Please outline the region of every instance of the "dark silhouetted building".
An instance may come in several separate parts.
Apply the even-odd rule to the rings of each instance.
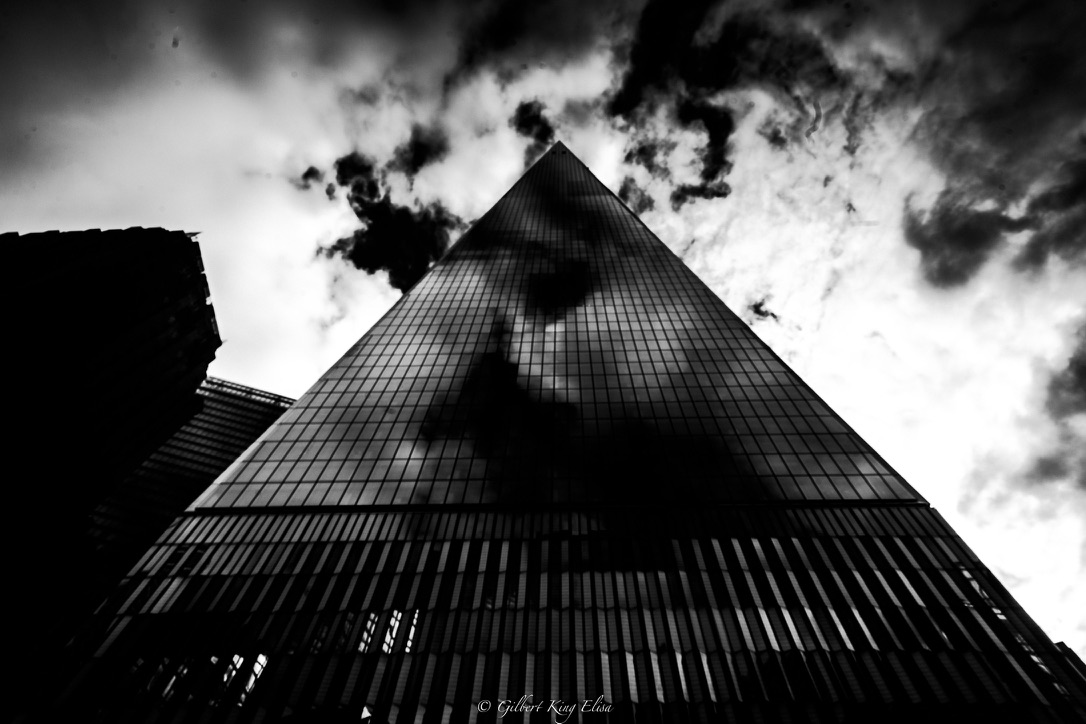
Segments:
[[[66,493],[85,501],[99,499],[101,490],[137,464],[191,415],[198,401],[193,397],[220,342],[198,244],[185,232],[135,228],[125,230],[0,234],[7,265],[9,302],[6,322],[20,353],[11,356],[16,383],[11,400],[27,422],[20,431],[21,443],[45,454],[53,465],[68,463],[83,472],[78,484],[72,483]],[[49,402],[62,400],[69,413],[61,415]]]
[[[95,507],[88,520],[88,543],[94,550],[96,571],[101,579],[104,595],[111,589],[176,517],[189,505],[290,406],[294,400],[215,378],[208,378],[195,390],[200,402],[198,411],[130,473]]]
[[[67,640],[77,622],[100,601],[94,600],[97,576],[93,550],[86,542],[87,517],[123,477],[200,408],[195,394],[220,343],[198,244],[186,233],[133,227],[127,230],[0,234],[7,265],[5,318],[12,350],[7,407],[12,418],[9,458],[19,471],[7,487],[8,510],[18,512],[3,555],[14,582],[15,625],[12,659],[27,662],[15,669],[17,691],[21,674],[28,677]]]
[[[556,145],[353,347],[147,551],[75,646],[49,703],[71,721],[394,722],[543,721],[753,722],[1082,721],[1086,688],[1071,658],[1051,642],[939,515],[856,434],[560,143]]]
[[[11,690],[31,689],[42,682],[41,670],[50,666],[77,626],[118,583],[125,572],[183,510],[288,407],[290,400],[204,376],[220,343],[198,244],[185,232],[135,228],[124,230],[0,235],[8,263],[6,323],[12,348],[8,395],[9,522],[4,556],[15,624],[4,645],[13,669]]]

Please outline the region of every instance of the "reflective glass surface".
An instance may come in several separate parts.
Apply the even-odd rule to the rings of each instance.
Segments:
[[[337,505],[658,503],[662,500],[732,502],[778,501],[919,500],[918,496],[608,190],[564,147],[557,147],[523,177],[418,284],[315,385],[197,506],[220,508]]]

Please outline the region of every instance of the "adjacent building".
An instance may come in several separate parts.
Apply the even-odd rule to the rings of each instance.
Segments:
[[[167,527],[172,520],[183,511],[291,405],[291,399],[208,376],[194,392],[199,401],[198,410],[172,435],[131,471],[95,507],[87,521],[87,544],[94,551],[96,573],[100,581],[101,596],[106,595]]]
[[[62,505],[84,507],[139,462],[191,415],[199,402],[193,396],[221,344],[198,243],[188,233],[158,229],[129,228],[124,230],[1,234],[0,239],[6,258],[6,327],[19,352],[9,357],[12,378],[8,398],[20,421],[16,434],[20,449],[38,454],[36,472],[56,477],[69,468],[81,471],[80,481],[67,483],[64,499],[56,502],[53,489],[34,485],[18,492]]]
[[[43,707],[76,721],[356,721],[387,722],[553,721],[746,722],[1083,721],[1086,691],[1081,665],[1051,642],[939,515],[559,142],[422,279],[194,503],[142,557],[71,650],[70,666]]]
[[[126,230],[0,234],[7,261],[6,325],[12,349],[7,400],[8,481],[5,568],[8,578],[11,628],[4,645],[14,668],[8,682],[13,691],[49,690],[40,672],[54,669],[63,646],[144,551],[193,500],[285,410],[291,400],[216,379],[204,379],[220,341],[198,244],[189,233],[132,227]]]

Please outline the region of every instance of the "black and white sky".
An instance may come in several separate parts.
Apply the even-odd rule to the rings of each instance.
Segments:
[[[866,439],[935,505],[1051,636],[1086,656],[1086,43],[1086,3],[1076,0],[903,0],[892,2],[800,0],[613,0],[365,1],[317,0],[47,0],[0,11],[0,231],[158,226],[198,232],[224,342],[211,374],[296,397],[306,390],[553,141],[560,138]]]

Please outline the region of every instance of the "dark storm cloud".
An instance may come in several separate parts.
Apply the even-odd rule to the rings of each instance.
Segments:
[[[418,71],[459,52],[461,60],[453,72],[458,78],[488,68],[566,64],[615,37],[639,4],[639,0],[584,3],[573,0],[544,0],[540,2],[443,0],[268,0],[260,2],[207,2],[192,0],[54,0],[42,3],[6,3],[0,23],[0,94],[6,110],[0,117],[0,160],[7,168],[32,162],[36,151],[30,117],[43,113],[92,108],[111,103],[115,93],[154,87],[165,67],[175,73],[178,59],[185,59],[185,68],[205,67],[216,70],[213,78],[255,84],[269,69],[297,63],[297,69],[336,69],[343,60],[374,40],[389,50],[384,59],[410,82]]]
[[[628,63],[621,85],[609,104],[609,112],[612,116],[630,118],[644,103],[655,101],[652,96],[664,92],[676,78],[677,68],[683,56],[690,51],[695,36],[703,24],[710,9],[715,3],[711,0],[696,0],[678,5],[660,0],[649,0],[642,11],[629,52]]]
[[[1015,218],[999,210],[982,207],[976,197],[952,188],[942,193],[926,218],[908,207],[904,217],[905,241],[921,252],[921,264],[926,280],[942,288],[966,283],[1002,244],[1009,233],[1030,231],[1028,241],[1015,259],[1015,267],[1025,270],[1039,268],[1053,255],[1070,262],[1080,262],[1086,254],[1086,157],[1064,162],[1054,184],[1033,198],[1022,216]]]
[[[731,165],[726,157],[728,140],[735,127],[730,112],[726,109],[698,99],[686,98],[680,101],[677,110],[677,118],[684,127],[701,126],[707,132],[708,141],[701,155],[701,180],[707,184],[716,181],[730,170]]]
[[[1055,185],[1035,197],[1028,206],[1028,212],[1036,221],[1040,228],[1030,239],[1016,261],[1019,267],[1035,269],[1041,266],[1049,257],[1054,255],[1070,262],[1081,262],[1086,255],[1086,155],[1065,163]]]
[[[654,0],[645,7],[630,54],[630,64],[620,87],[609,103],[609,111],[613,116],[633,119],[643,105],[652,106],[677,81],[684,80],[680,69],[687,66],[686,59],[695,35],[705,19],[710,3],[696,3],[675,11]],[[708,134],[708,142],[701,152],[701,178],[704,185],[714,182],[731,167],[726,158],[728,139],[734,129],[734,123],[728,110],[707,101],[704,96],[713,89],[693,82],[684,89],[685,94],[676,101],[676,119],[683,128],[698,127]],[[645,147],[647,159],[654,160],[654,153],[642,143],[634,151]],[[688,193],[680,192],[680,196],[701,195],[691,186]]]
[[[424,166],[441,160],[449,153],[449,141],[446,132],[439,126],[426,127],[415,123],[412,128],[408,141],[396,148],[392,160],[389,165],[389,170],[400,171],[412,179]]]
[[[767,299],[764,298],[757,301],[747,308],[759,318],[763,319],[770,318],[776,321],[780,321],[780,317],[766,307]]]
[[[681,127],[704,129],[708,140],[700,153],[702,183],[683,185],[672,195],[672,205],[676,210],[691,198],[722,198],[730,191],[722,179],[731,170],[728,142],[736,126],[730,109],[711,98],[722,91],[753,85],[769,86],[793,97],[802,90],[841,89],[846,82],[834,67],[817,39],[793,26],[771,22],[767,16],[749,14],[734,16],[715,24],[713,13],[717,2],[685,3],[680,10],[661,0],[651,0],[644,9],[629,54],[629,65],[607,109],[613,116],[633,121],[641,111],[665,103],[673,106],[676,120]],[[816,102],[813,120],[806,127],[816,129],[821,121],[821,107]]]
[[[862,112],[863,96],[857,93],[853,98],[844,116],[843,123],[846,130],[846,142],[843,148],[848,155],[855,156],[859,149],[864,128],[864,119],[870,115]]]
[[[49,3],[47,12],[39,3],[5,3],[0,16],[0,97],[5,108],[0,115],[0,166],[8,172],[37,163],[48,153],[47,142],[37,127],[39,118],[57,118],[73,111],[93,109],[141,74],[152,44],[161,51],[165,45],[137,6],[125,6],[100,0]]]
[[[1052,377],[1048,385],[1046,406],[1053,416],[1061,419],[1086,412],[1086,325],[1077,331],[1077,345],[1065,368]]]
[[[1086,5],[1076,0],[1006,0],[1000,3],[970,3],[947,25],[936,29],[945,36],[945,50],[923,70],[938,73],[928,81],[927,90],[945,103],[928,114],[931,134],[928,140],[940,153],[939,159],[950,171],[966,174],[1010,194],[1022,194],[1052,157],[1064,149],[1086,116],[1086,59],[1080,39],[1086,35]],[[947,14],[934,2],[920,2],[916,7],[936,24]]]
[[[1086,414],[1086,324],[1078,329],[1076,336],[1076,345],[1065,367],[1051,377],[1047,386],[1046,407],[1057,427],[1056,441],[1047,452],[1037,458],[1026,474],[1026,480],[1036,484],[1041,484],[1070,479],[1082,488],[1086,488],[1086,439],[1072,424],[1072,418]]]
[[[818,1],[765,2],[731,10],[727,5],[703,0],[676,8],[662,0],[650,0],[644,8],[627,53],[628,64],[606,110],[614,117],[631,121],[661,105],[673,109],[679,126],[705,129],[707,141],[702,153],[701,183],[675,189],[673,208],[692,198],[720,197],[724,188],[710,184],[727,176],[732,113],[718,101],[720,91],[757,87],[773,92],[802,116],[796,128],[768,125],[760,130],[773,147],[783,148],[792,140],[810,139],[828,120],[839,119],[848,133],[843,150],[854,157],[877,116],[891,109],[924,111],[912,140],[921,144],[947,176],[948,193],[924,219],[911,208],[906,210],[907,241],[922,251],[925,278],[943,286],[965,283],[1015,230],[1030,232],[1017,266],[1036,269],[1052,256],[1080,264],[1086,256],[1086,216],[1082,196],[1076,134],[1081,134],[1086,113],[1086,58],[1080,38],[1086,37],[1086,4],[1072,0],[1006,0],[1002,2],[922,0],[877,4]],[[869,67],[836,68],[828,49],[846,43],[869,54]],[[881,44],[904,54],[893,62],[879,57]],[[1017,219],[1004,210],[1028,205],[1026,216]],[[1030,202],[1037,187],[1051,189]]]
[[[913,0],[909,3],[880,6],[866,16],[848,15],[842,8],[819,3],[818,16],[830,35],[844,38],[850,32],[846,20],[855,24],[854,30],[872,32],[913,46],[915,68],[906,79],[893,78],[902,96],[927,108],[913,137],[929,150],[931,159],[946,173],[949,190],[970,202],[960,204],[962,216],[950,226],[968,230],[974,250],[950,277],[957,283],[966,281],[1000,242],[1005,221],[988,209],[993,202],[998,210],[1026,203],[1031,235],[1017,265],[1023,269],[1037,268],[1053,255],[1081,263],[1085,215],[1081,199],[1081,170],[1072,159],[1082,155],[1081,135],[1086,112],[1086,56],[1080,39],[1086,35],[1086,4],[1072,0],[1059,0],[943,3],[936,0]],[[927,235],[925,265],[932,256],[959,257],[961,235],[946,236],[947,252],[939,251],[940,237]],[[924,30],[921,44],[904,35],[905,20]],[[947,220],[946,210],[935,209],[932,215]],[[1050,189],[1030,200],[1037,187]]]
[[[443,25],[461,3],[451,0],[378,0],[371,2],[352,2],[348,0],[270,0],[258,3],[234,2],[217,3],[185,2],[160,3],[177,7],[179,22],[187,23],[217,61],[238,77],[249,78],[259,73],[281,47],[275,42],[285,28],[292,29],[292,51],[304,53],[308,61],[318,66],[331,67],[356,48],[360,37],[380,37],[383,41],[408,46],[415,40],[445,32]],[[410,64],[410,57],[400,59]]]
[[[374,85],[367,85],[359,88],[350,88],[342,90],[342,98],[349,104],[356,104],[364,106],[374,106],[381,100],[381,89]]]
[[[420,0],[361,2],[346,0],[269,0],[265,2],[198,2],[194,0],[53,0],[42,3],[5,3],[0,24],[0,94],[4,108],[0,116],[0,166],[7,171],[53,162],[59,148],[72,144],[65,136],[55,143],[34,128],[43,118],[53,124],[72,115],[95,115],[138,96],[170,89],[181,95],[208,84],[256,83],[267,71],[296,63],[299,68],[330,68],[359,47],[360,39],[377,37],[398,51],[388,61],[408,65],[418,61],[407,48],[426,45],[430,36],[445,32],[443,22],[459,3],[453,0],[436,3]]]
[[[629,63],[620,86],[610,101],[607,111],[614,117],[634,120],[642,108],[652,108],[684,78],[681,71],[692,64],[689,60],[697,33],[702,26],[713,3],[701,1],[676,6],[657,0],[650,0],[643,10],[629,53]],[[684,127],[696,126],[707,132],[708,142],[701,153],[703,185],[713,182],[729,168],[726,158],[728,138],[735,126],[728,111],[707,101],[704,96],[713,90],[696,81],[679,91],[682,95],[676,102],[676,119]],[[677,210],[690,197],[709,198],[715,196],[707,190],[688,184],[672,194],[672,207]],[[642,142],[632,150],[635,159],[639,150],[650,163],[655,161],[655,148]],[[724,78],[717,78],[714,84],[723,85]]]
[[[354,151],[336,160],[334,166],[336,183],[340,186],[348,189],[348,198],[352,205],[357,198],[372,200],[376,198],[380,191],[380,186],[377,169],[373,160]]]
[[[544,115],[545,106],[539,100],[521,101],[510,120],[510,125],[520,135],[528,138],[532,141],[525,152],[525,166],[531,165],[555,140],[555,132],[554,128]]]
[[[731,192],[731,188],[726,182],[718,181],[713,183],[693,184],[681,184],[674,189],[670,196],[670,204],[673,211],[678,211],[683,205],[697,199],[717,199],[726,198]]]
[[[645,190],[641,188],[631,176],[626,176],[621,183],[618,193],[619,198],[636,214],[640,215],[655,208],[655,201]]]
[[[758,133],[774,148],[780,150],[787,149],[788,141],[779,125],[773,123],[769,123],[758,129]]]
[[[1065,453],[1059,452],[1039,457],[1029,469],[1026,474],[1026,478],[1030,481],[1036,483],[1050,482],[1063,479],[1072,471]]]
[[[818,39],[797,27],[775,21],[766,14],[747,14],[732,16],[714,28],[710,11],[720,3],[703,1],[684,4],[680,11],[663,0],[650,0],[643,11],[630,52],[630,62],[621,84],[608,107],[612,115],[629,118],[644,104],[652,105],[678,83],[697,100],[709,93],[756,84],[769,85],[788,92],[804,87],[817,90],[844,87],[845,80],[830,61]]]
[[[325,174],[319,169],[314,166],[309,166],[299,177],[290,180],[291,184],[300,190],[307,190],[313,187],[314,184],[318,184],[322,182]]]
[[[810,125],[804,132],[805,137],[809,139],[813,134],[819,130],[823,118],[821,105],[816,99],[813,103],[815,110],[815,116]]]
[[[1040,213],[1065,211],[1073,207],[1086,204],[1086,156],[1066,162],[1062,169],[1062,177],[1058,184],[1037,195],[1031,202],[1029,208],[1030,213]],[[1081,143],[1086,146],[1086,138]]]
[[[787,19],[771,18],[763,15],[741,14],[727,19],[711,37],[712,41],[692,46],[681,60],[679,67],[682,79],[690,87],[713,90],[754,85],[769,86],[789,92],[805,89],[812,91],[825,91],[844,88],[847,84],[846,78],[837,70],[818,38]]]
[[[17,97],[43,85],[85,86],[87,94],[109,90],[143,72],[156,57],[155,52],[203,52],[242,78],[262,70],[278,48],[272,40],[285,28],[295,29],[296,49],[304,49],[314,62],[326,65],[352,46],[360,32],[367,29],[395,37],[427,29],[442,17],[431,2],[408,0],[355,3],[348,0],[270,0],[259,3],[207,3],[188,0],[150,0],[144,3],[121,0],[56,0],[46,3],[6,3],[0,23],[0,81]],[[449,0],[436,6],[447,8],[458,4]]]
[[[591,99],[572,98],[566,101],[559,115],[560,120],[566,125],[576,127],[583,127],[590,124],[601,112],[603,105],[603,100],[598,97]]]
[[[672,201],[677,209],[690,199],[725,197],[733,116],[718,94],[740,88],[765,87],[804,114],[799,136],[789,128],[767,130],[767,138],[777,146],[839,119],[849,131],[844,150],[855,155],[874,116],[895,100],[926,111],[914,136],[947,174],[949,189],[974,201],[956,204],[976,216],[965,227],[983,227],[993,221],[985,202],[995,200],[997,210],[1030,203],[1031,192],[1061,184],[1048,177],[1067,160],[1086,113],[1086,58],[1079,38],[1086,37],[1086,4],[1075,0],[913,0],[879,4],[772,0],[735,7],[713,0],[674,4],[662,0],[585,3],[566,0],[520,3],[510,0],[373,2],[272,0],[260,3],[56,1],[44,12],[27,4],[8,11],[0,24],[0,92],[7,112],[0,114],[0,162],[10,169],[32,163],[44,150],[34,118],[109,102],[110,95],[161,68],[163,59],[199,54],[238,80],[252,80],[272,65],[283,65],[283,37],[292,37],[291,58],[315,68],[329,68],[367,37],[380,37],[393,51],[387,56],[391,67],[416,69],[442,45],[432,38],[452,38],[458,64],[447,76],[455,81],[485,69],[499,71],[571,62],[597,47],[612,46],[621,80],[600,112],[629,121],[634,139],[639,115],[663,104],[683,128],[704,130],[706,141],[700,152],[700,182],[677,188]],[[1086,213],[1080,203],[1059,207],[1044,202],[1029,209],[1036,227],[1018,262],[1022,269],[1037,269],[1053,256],[1081,264]],[[826,47],[862,41],[875,70],[837,69]],[[440,146],[418,139],[404,148],[395,166],[409,175],[440,155]],[[955,236],[945,254],[938,253],[939,237],[921,234],[927,259],[958,256]],[[961,270],[978,269],[1003,236],[979,235],[996,242],[967,257],[980,263],[950,264]],[[655,174],[665,166],[635,140],[633,158]],[[893,47],[906,58],[892,69],[878,58],[880,47]],[[871,92],[855,75],[881,73],[881,91]],[[372,103],[379,91],[368,85],[358,100]],[[533,130],[530,155],[546,144]],[[552,126],[539,109],[539,133]]]
[[[461,21],[463,36],[458,64],[448,75],[445,86],[452,87],[461,79],[484,67],[496,68],[500,78],[509,78],[531,67],[546,66],[560,66],[573,61],[599,46],[602,41],[614,37],[615,33],[630,22],[640,0],[605,0],[587,3],[576,0],[539,0],[535,2],[522,2],[518,0],[491,0],[484,2],[466,3]]]
[[[644,167],[655,177],[667,177],[669,173],[665,161],[661,161],[661,157],[664,157],[674,149],[675,144],[664,140],[652,139],[641,139],[628,149],[623,161],[628,164],[638,164]]]
[[[355,151],[335,161],[335,183],[346,189],[349,204],[363,227],[336,241],[332,246],[319,249],[318,254],[327,258],[342,257],[358,268],[372,274],[385,270],[393,287],[405,292],[419,280],[449,246],[450,232],[462,226],[462,221],[438,203],[412,207],[396,204],[382,186],[382,177],[373,161]]]
[[[906,242],[920,252],[922,273],[927,281],[935,286],[944,288],[961,285],[971,278],[999,245],[1006,234],[1028,228],[1033,223],[1027,218],[1015,219],[998,210],[978,210],[972,205],[973,201],[949,190],[943,192],[926,218],[908,207],[904,217],[904,233]]]

